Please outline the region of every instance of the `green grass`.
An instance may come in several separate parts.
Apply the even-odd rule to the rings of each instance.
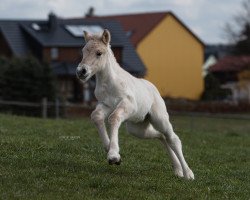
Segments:
[[[183,143],[183,150],[187,161],[195,174],[195,181],[188,181],[174,177],[169,159],[159,142],[155,140],[141,140],[127,134],[123,127],[120,132],[120,140],[121,154],[123,162],[120,166],[112,166],[108,165],[101,143],[94,125],[88,119],[68,120],[46,120],[5,115],[0,115],[0,199],[123,199],[128,200],[133,199],[199,199],[250,199],[250,163],[249,159],[250,151],[250,123],[246,120],[215,119],[209,118],[176,116],[171,118],[174,126]]]

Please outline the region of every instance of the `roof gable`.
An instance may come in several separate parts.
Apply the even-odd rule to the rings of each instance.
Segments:
[[[204,45],[202,41],[187,27],[184,23],[171,12],[157,12],[153,13],[149,13],[133,14],[123,15],[103,16],[96,16],[88,18],[93,20],[98,19],[116,20],[122,24],[123,28],[128,34],[129,35],[131,34],[130,40],[134,46],[137,46],[141,40],[153,30],[164,18],[168,16],[172,16],[199,42],[203,45]]]
[[[153,28],[168,14],[166,13],[144,13],[142,14],[136,14],[122,15],[106,16],[92,17],[89,19],[99,19],[116,20],[121,23],[122,26],[125,31],[129,34],[131,34],[131,36],[130,40],[135,47]]]

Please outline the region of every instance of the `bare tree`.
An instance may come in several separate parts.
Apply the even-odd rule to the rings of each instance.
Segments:
[[[241,9],[240,13],[239,13],[235,16],[234,16],[233,20],[225,25],[225,31],[226,35],[230,42],[230,43],[234,44],[236,54],[250,54],[250,0],[243,0],[242,2]]]

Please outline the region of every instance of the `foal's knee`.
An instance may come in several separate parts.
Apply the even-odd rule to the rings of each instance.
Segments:
[[[93,111],[91,115],[91,119],[95,124],[99,124],[104,122],[105,118],[103,113],[99,111]]]
[[[111,125],[115,125],[121,123],[121,121],[120,117],[117,113],[113,113],[109,116],[108,121],[108,123]]]

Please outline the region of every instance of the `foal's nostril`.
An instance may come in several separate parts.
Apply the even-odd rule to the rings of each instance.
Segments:
[[[81,77],[82,76],[85,76],[87,72],[87,71],[84,67],[80,72]]]

